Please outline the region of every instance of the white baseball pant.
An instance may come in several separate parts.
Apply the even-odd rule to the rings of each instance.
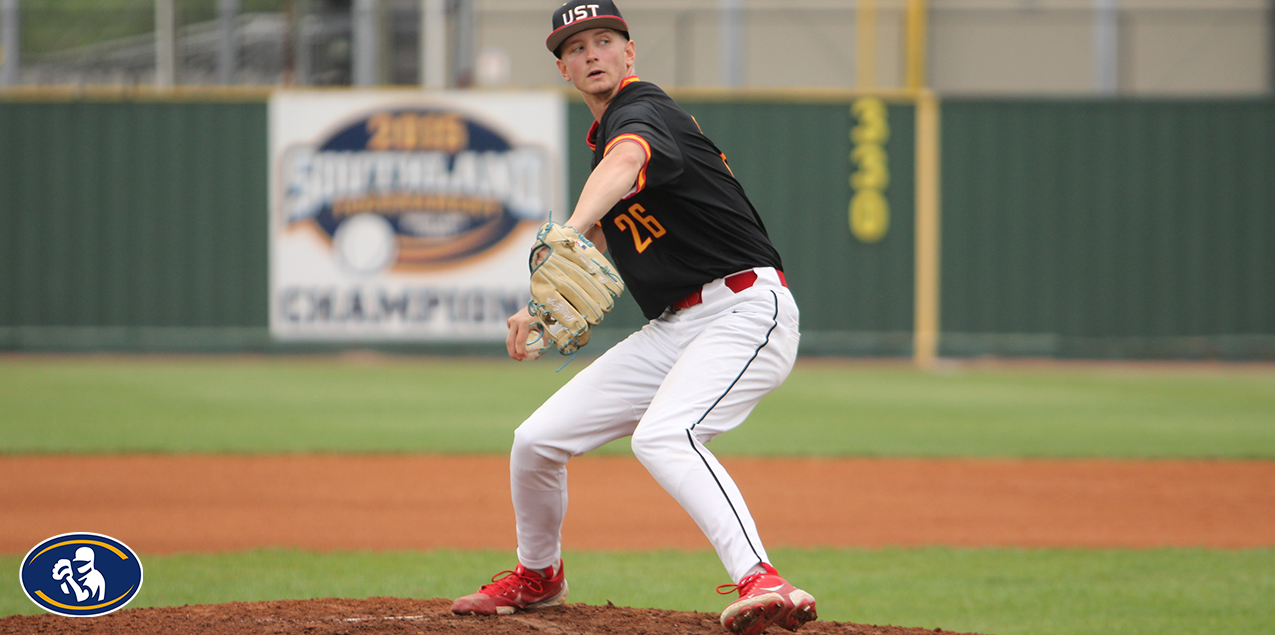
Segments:
[[[680,503],[712,543],[732,580],[739,582],[758,562],[769,562],[750,513],[734,481],[704,444],[742,423],[762,397],[784,382],[796,358],[799,338],[799,309],[774,268],[758,268],[754,285],[735,293],[720,279],[703,286],[702,303],[676,312],[667,311],[603,354],[560,389],[517,429],[511,454],[511,487],[517,527],[519,561],[526,567],[539,570],[557,564],[561,553],[561,529],[568,502],[566,461],[613,440],[631,435],[632,451],[658,483]]]

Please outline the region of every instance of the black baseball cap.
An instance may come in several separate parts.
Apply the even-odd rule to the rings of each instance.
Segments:
[[[558,49],[564,40],[581,31],[599,28],[610,28],[628,35],[629,28],[615,4],[609,0],[573,0],[563,4],[559,9],[555,10],[551,18],[552,30],[546,41],[546,47],[558,57]]]

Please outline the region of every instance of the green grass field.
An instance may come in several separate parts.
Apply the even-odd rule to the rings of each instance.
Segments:
[[[516,423],[583,365],[579,359],[559,374],[551,361],[519,364],[492,359],[50,357],[0,356],[0,453],[214,452],[219,453],[366,452],[505,453]],[[764,402],[746,425],[712,443],[721,455],[966,457],[1275,458],[1275,368],[1250,366],[962,365],[924,374],[903,364],[801,363],[786,384]],[[1144,633],[1275,633],[1275,550],[1154,549],[1142,550],[968,549],[933,547],[916,549],[840,550],[770,549],[776,562],[818,596],[823,619],[1017,635]],[[337,596],[451,597],[470,592],[494,572],[513,565],[513,554],[485,552],[334,553],[268,550],[233,554],[145,556],[146,583],[134,606]],[[638,553],[580,552],[568,554],[574,601],[712,612],[723,604],[712,588],[726,580],[714,553]],[[38,612],[16,585],[20,553],[0,556],[0,601],[0,615]],[[601,451],[627,452],[621,443]]]
[[[0,396],[5,418],[0,453],[167,452],[369,452],[506,453],[515,425],[585,364],[578,360],[557,374],[554,361],[520,363],[494,359],[392,359],[388,360],[193,358],[8,358],[0,358]],[[722,455],[862,456],[1275,458],[1275,367],[1136,368],[1093,366],[967,366],[928,375],[901,364],[800,363],[784,386],[763,401],[747,424],[715,441],[712,449]],[[626,452],[622,444],[602,451]]]

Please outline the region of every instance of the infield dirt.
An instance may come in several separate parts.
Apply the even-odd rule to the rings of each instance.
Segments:
[[[514,549],[514,532],[504,457],[135,455],[131,456],[6,456],[0,464],[0,552],[21,554],[49,536],[86,528],[122,539],[140,554],[227,551],[276,546],[310,549]],[[861,547],[930,545],[1076,547],[1197,546],[1235,548],[1275,545],[1275,461],[956,460],[866,459],[728,459],[723,460],[744,492],[768,546]],[[575,605],[500,618],[459,617],[448,613],[449,600],[332,599],[128,609],[100,618],[76,619],[39,615],[0,617],[0,633],[210,634],[271,633],[318,635],[413,633],[463,635],[518,633],[632,635],[659,633],[722,635],[715,614]],[[571,461],[571,504],[563,539],[569,549],[706,549],[706,539],[676,505],[630,457],[584,457]],[[800,631],[804,635],[835,633],[917,635],[935,631],[816,621]]]
[[[21,554],[49,536],[85,528],[117,537],[140,553],[219,552],[277,546],[307,549],[510,549],[516,547],[506,457],[386,455],[203,456],[199,455],[64,456],[0,456],[0,553]],[[1181,546],[1240,548],[1275,545],[1275,461],[1068,460],[766,459],[724,458],[724,463],[743,491],[767,545],[794,547],[865,547],[930,545],[1122,548]],[[692,521],[632,457],[581,457],[570,461],[570,508],[564,529],[564,545],[571,550],[707,549],[709,545]]]

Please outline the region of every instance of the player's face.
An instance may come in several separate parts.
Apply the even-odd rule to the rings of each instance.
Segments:
[[[615,91],[622,80],[630,74],[635,60],[635,44],[611,29],[591,29],[576,34],[564,41],[561,47],[561,57],[557,63],[562,76],[573,83],[576,88],[585,94],[598,95]]]

